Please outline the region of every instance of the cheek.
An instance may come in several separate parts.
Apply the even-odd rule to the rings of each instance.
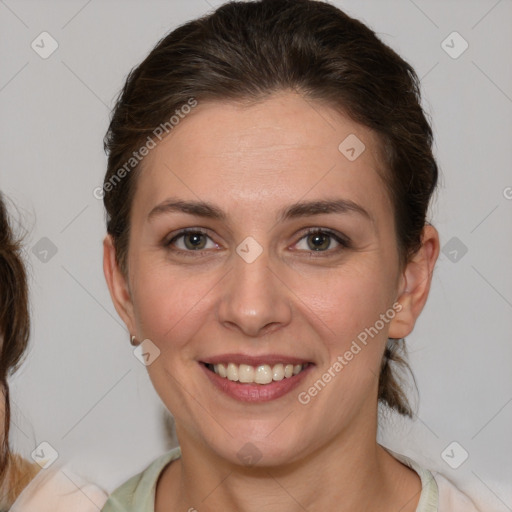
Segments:
[[[4,430],[5,414],[5,397],[2,391],[0,391],[0,442],[3,441],[5,434]]]
[[[151,264],[144,268],[140,267],[134,272],[133,289],[134,311],[138,330],[143,337],[151,340],[160,350],[158,358],[146,368],[156,391],[168,409],[182,419],[194,416],[194,403],[190,404],[184,389],[188,389],[194,396],[199,396],[197,391],[190,388],[190,369],[196,364],[193,340],[197,337],[196,333],[205,322],[208,294],[215,281],[205,276],[190,276],[184,271],[170,271],[168,265],[157,265]],[[189,414],[182,415],[188,409]],[[191,423],[191,429],[196,427]]]
[[[317,316],[329,334],[328,338],[332,340],[333,345],[343,345],[355,338],[366,329],[374,325],[379,319],[392,306],[393,288],[382,269],[368,266],[360,271],[348,270],[339,270],[320,280],[301,280],[301,289],[297,294],[302,298],[311,311],[310,315]],[[387,332],[379,323],[380,330]]]
[[[308,285],[316,280],[302,279],[301,294],[310,311],[306,313],[315,325],[316,334],[320,334],[326,357],[322,360],[320,381],[315,389],[304,390],[308,397],[322,395],[315,405],[330,411],[334,407],[340,407],[339,422],[344,414],[356,409],[371,396],[373,397],[380,370],[382,354],[387,337],[390,319],[394,316],[393,303],[393,284],[389,278],[390,273],[378,264],[365,264],[355,269],[355,265],[349,269],[334,271],[330,277],[317,282],[320,286],[315,287],[316,292],[307,294]],[[325,382],[328,391],[320,393],[317,389],[322,389]],[[386,321],[380,320],[387,313]]]
[[[188,271],[179,269],[170,273],[168,265],[163,264],[143,266],[141,261],[141,266],[135,270],[133,282],[133,292],[134,310],[137,326],[143,336],[150,339],[161,349],[171,350],[181,347],[200,325],[199,317],[203,317],[208,303],[208,295],[217,280],[207,274],[193,275]]]

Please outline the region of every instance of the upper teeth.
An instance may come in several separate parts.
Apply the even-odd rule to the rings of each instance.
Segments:
[[[279,364],[272,366],[265,364],[254,367],[250,365],[242,364],[239,365],[232,363],[220,364],[213,365],[214,372],[223,378],[227,378],[232,381],[238,381],[244,383],[248,383],[267,384],[273,381],[279,381],[285,378],[289,378],[301,372],[307,365]]]

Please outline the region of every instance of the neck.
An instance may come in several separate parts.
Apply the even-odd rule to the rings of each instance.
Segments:
[[[371,429],[366,421],[366,429],[353,429],[351,433],[344,432],[336,438],[294,462],[283,466],[245,467],[225,460],[196,441],[178,433],[182,454],[181,459],[169,465],[160,478],[157,489],[155,512],[173,509],[207,512],[222,510],[264,510],[270,512],[301,512],[305,510],[335,510],[339,512],[347,512],[357,510],[370,510],[411,512],[416,510],[421,487],[418,475],[388,454],[376,441],[376,420]]]

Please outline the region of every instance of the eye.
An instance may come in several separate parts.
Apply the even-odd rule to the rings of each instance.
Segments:
[[[307,231],[305,235],[299,241],[296,246],[300,250],[319,252],[338,252],[338,251],[349,247],[349,241],[342,236],[335,233],[329,230],[319,228],[315,228]],[[333,243],[338,247],[331,251]],[[302,247],[298,246],[302,243]]]
[[[213,242],[206,232],[196,228],[197,229],[191,229],[183,230],[166,242],[165,246],[174,246],[177,250],[185,252],[198,251],[206,249],[218,248],[217,244]],[[208,240],[210,240],[210,246],[208,246]]]
[[[328,229],[314,228],[306,231],[305,235],[303,235],[294,247],[300,251],[322,253],[336,253],[351,246],[349,239]],[[199,254],[209,249],[218,249],[219,245],[212,240],[208,233],[201,229],[197,228],[189,228],[180,231],[163,244],[169,249],[176,252],[191,256],[195,253]]]

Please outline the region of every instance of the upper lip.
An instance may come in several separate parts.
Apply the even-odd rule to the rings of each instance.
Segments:
[[[201,362],[214,365],[217,364],[233,363],[238,365],[243,364],[254,366],[258,366],[266,364],[271,365],[282,363],[285,364],[292,364],[297,365],[311,363],[311,361],[303,358],[279,354],[268,354],[256,356],[241,354],[229,353],[231,354],[224,354],[208,357],[201,359]]]

